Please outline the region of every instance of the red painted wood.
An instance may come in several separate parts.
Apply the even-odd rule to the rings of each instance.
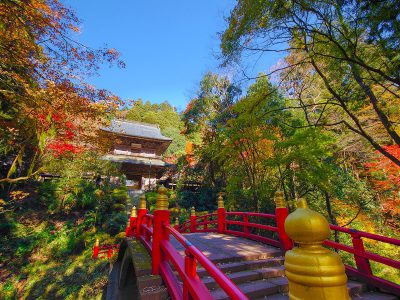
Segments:
[[[195,299],[201,300],[213,299],[210,293],[206,287],[198,276],[189,277],[185,271],[185,264],[183,258],[169,241],[162,241],[161,244],[162,249],[166,256],[170,261],[179,275],[183,282],[184,286],[188,289],[188,293]],[[171,229],[173,228],[169,226]]]
[[[94,246],[93,251],[92,259],[93,258],[95,259],[98,258],[99,250],[99,246]]]
[[[193,245],[176,230],[170,226],[166,225],[165,227],[185,248],[198,262],[210,274],[219,285],[228,295],[232,299],[238,300],[239,299],[248,299],[228,277],[219,269],[198,249]],[[199,298],[200,300],[205,299],[213,299],[211,298]],[[187,286],[190,288],[192,286]]]
[[[190,232],[196,232],[196,224],[197,220],[196,216],[190,216]]]
[[[224,233],[224,232],[226,229],[226,222],[225,224],[226,216],[226,212],[225,208],[218,208],[217,212],[218,228],[218,233]]]
[[[364,254],[366,253],[363,242],[359,235],[358,236],[356,232],[352,234],[352,239],[353,247],[355,251],[355,255],[354,256],[357,268],[359,271],[367,275],[372,275],[372,272],[371,267],[368,258],[365,257],[365,255],[359,255],[359,253]]]
[[[277,232],[279,228],[268,225],[264,225],[262,224],[252,223],[248,222],[248,223],[240,221],[236,221],[226,220],[225,223],[228,224],[244,226],[250,227],[257,228],[269,231]]]
[[[286,233],[285,231],[284,224],[289,212],[287,208],[279,208],[279,207],[275,209],[276,219],[276,224],[278,231],[279,238],[281,245],[281,249],[285,252],[293,248],[293,242]]]
[[[347,275],[362,279],[366,283],[376,287],[387,291],[394,294],[399,297],[400,297],[400,285],[372,275],[372,276],[367,275],[363,273],[352,267],[345,265]]]
[[[135,235],[136,239],[140,239],[139,238],[141,234],[141,224],[143,223],[144,219],[144,217],[147,213],[148,212],[147,209],[139,209],[138,212],[137,222],[135,230]]]
[[[392,238],[379,235],[366,232],[360,231],[354,229],[342,227],[334,225],[330,225],[330,228],[333,230],[350,234],[352,234],[356,232],[360,237],[364,237],[370,239],[387,243],[395,245],[400,246],[400,239]]]
[[[164,261],[163,261],[160,266],[160,273],[162,278],[164,282],[167,287],[169,294],[170,295],[172,299],[181,299],[183,298],[182,293],[179,282],[177,280],[168,262]]]
[[[227,230],[223,233],[242,237],[258,241],[274,246],[279,248],[280,246],[280,242],[269,238],[260,236],[253,234],[246,234],[242,232],[239,231]]]
[[[169,240],[169,233],[163,229],[163,223],[169,224],[170,220],[170,214],[169,210],[154,210],[153,226],[152,247],[152,254],[151,252],[152,259],[152,275],[158,275],[159,273],[160,264],[163,258],[162,255],[161,248],[160,244],[162,240]]]

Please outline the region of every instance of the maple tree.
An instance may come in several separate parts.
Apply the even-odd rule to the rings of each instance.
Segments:
[[[100,143],[96,131],[101,123],[105,121],[104,114],[117,108],[120,102],[118,97],[105,90],[96,89],[85,81],[88,76],[95,75],[101,63],[116,63],[121,67],[125,66],[119,59],[119,53],[114,49],[92,49],[74,40],[74,33],[79,31],[80,22],[74,12],[57,0],[29,0],[25,1],[5,0],[0,3],[0,154],[2,163],[0,182],[15,182],[27,179],[39,172],[40,162],[43,156],[50,155],[58,156],[77,153],[88,147],[95,148]]]
[[[400,213],[400,168],[390,160],[376,152],[376,158],[371,162],[366,163],[367,172],[370,176],[375,189],[381,193],[381,203],[383,212],[387,215],[387,218],[392,217],[397,217]],[[400,157],[400,146],[395,145],[385,147],[388,152],[397,157]]]

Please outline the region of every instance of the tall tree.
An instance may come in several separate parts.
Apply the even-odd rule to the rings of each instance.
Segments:
[[[294,93],[299,104],[294,108],[303,110],[306,115],[311,114],[316,115],[310,126],[322,126],[330,128],[343,126],[366,139],[373,147],[400,167],[400,159],[385,149],[384,145],[391,142],[400,145],[398,105],[400,100],[399,86],[400,82],[398,47],[400,39],[398,20],[398,5],[391,1],[380,1],[374,4],[369,1],[305,1],[301,0],[289,1],[263,1],[239,0],[229,18],[229,27],[221,37],[221,46],[226,63],[239,60],[241,53],[248,51],[257,51],[266,52],[273,51],[290,53],[283,65],[278,67],[276,71],[281,71],[281,81],[287,80],[294,72],[298,74],[297,86],[293,86],[287,92]],[[386,136],[385,140],[380,140],[369,127],[370,123],[361,116],[362,109],[373,111],[374,119],[384,131]],[[311,99],[303,98],[314,84],[324,89],[318,97]],[[336,121],[325,117],[330,114],[336,115]],[[389,9],[392,13],[385,15]]]

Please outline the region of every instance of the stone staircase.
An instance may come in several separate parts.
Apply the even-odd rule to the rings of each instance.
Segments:
[[[288,281],[284,274],[283,257],[272,257],[265,259],[247,260],[221,263],[216,265],[251,299],[284,300],[289,299],[288,294]],[[348,280],[348,287],[349,293],[352,299],[367,300],[392,300],[399,299],[395,296],[386,294],[379,292],[369,291],[366,284],[351,280]],[[214,298],[218,300],[225,300],[230,299],[226,294],[208,274],[205,270],[199,269],[198,273],[204,283],[211,291]]]
[[[251,300],[255,299],[288,300],[288,281],[284,273],[284,261],[280,249],[252,241],[224,235],[195,233],[184,235],[213,261],[221,271],[227,275]],[[106,300],[140,299],[145,300],[163,300],[170,299],[167,289],[163,283],[161,277],[151,275],[151,258],[141,243],[133,239],[126,239],[133,269],[126,271],[129,275],[126,284],[121,288],[118,283],[120,264],[123,259],[121,252],[118,260],[114,265],[110,273]],[[348,283],[349,294],[353,300],[394,300],[398,297],[370,289],[366,284],[350,279]],[[230,299],[209,274],[206,270],[198,266],[197,273],[203,282],[211,292],[212,296],[218,300]],[[180,254],[184,256],[184,249],[173,237],[171,241],[175,246]]]

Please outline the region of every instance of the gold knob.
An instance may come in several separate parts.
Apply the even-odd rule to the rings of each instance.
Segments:
[[[146,197],[145,195],[141,195],[139,201],[139,209],[146,209]]]
[[[284,197],[284,193],[281,191],[276,191],[275,194],[274,200],[277,208],[286,208],[285,201],[283,195]]]
[[[131,210],[131,217],[137,217],[137,215],[136,206],[133,206]]]
[[[217,205],[218,203],[218,208],[224,208],[223,192],[219,192],[218,194],[218,198]]]
[[[168,210],[169,202],[168,203],[168,198],[167,194],[166,196],[167,190],[164,186],[161,186],[158,190],[158,194],[156,198],[156,210]]]

